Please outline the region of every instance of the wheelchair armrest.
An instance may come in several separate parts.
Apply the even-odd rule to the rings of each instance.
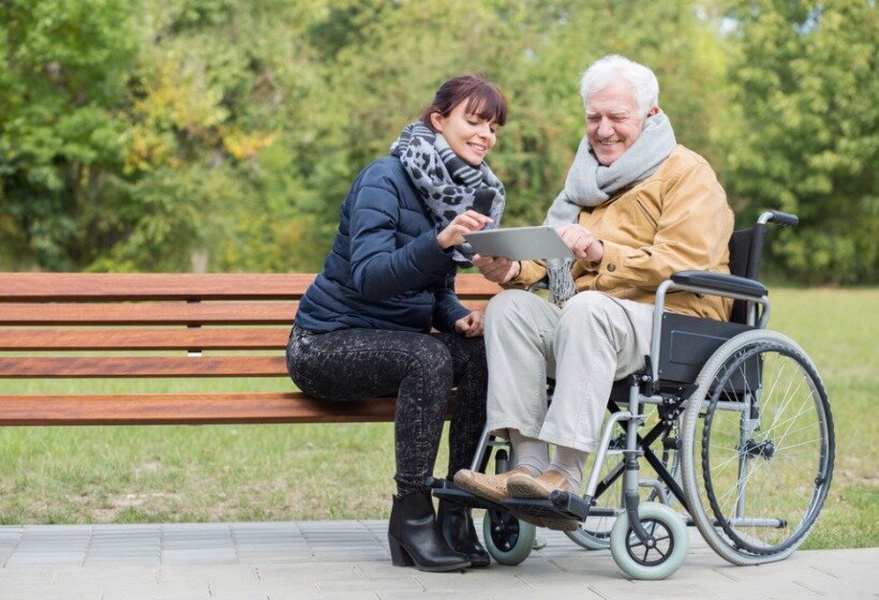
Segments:
[[[682,290],[698,294],[724,296],[757,304],[762,306],[756,326],[761,328],[765,326],[769,316],[768,288],[758,281],[734,275],[695,270],[689,270],[676,273],[659,285],[656,291],[656,301],[654,305],[652,336],[650,352],[650,368],[654,386],[659,382],[660,350],[663,326],[663,316],[665,308],[665,299],[667,291]],[[756,312],[751,317],[758,316]]]
[[[768,288],[758,281],[734,275],[695,270],[676,272],[670,279],[676,284],[703,288],[711,292],[737,294],[756,298],[765,297],[768,293]]]

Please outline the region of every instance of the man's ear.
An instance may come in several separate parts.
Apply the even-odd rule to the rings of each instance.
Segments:
[[[648,111],[647,115],[648,117],[653,116],[661,112],[661,110],[658,106],[654,106]]]

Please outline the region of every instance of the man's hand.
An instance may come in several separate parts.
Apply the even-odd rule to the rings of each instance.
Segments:
[[[466,337],[477,337],[483,335],[484,327],[483,313],[480,311],[475,311],[455,322],[455,328],[456,332],[465,336]]]
[[[473,265],[477,267],[482,275],[490,281],[502,284],[507,282],[519,275],[521,268],[521,263],[509,259],[504,257],[498,257],[482,256],[476,253],[472,260]]]
[[[599,263],[603,257],[603,244],[590,230],[577,224],[572,223],[557,228],[558,233],[573,252],[577,260],[593,263]]]

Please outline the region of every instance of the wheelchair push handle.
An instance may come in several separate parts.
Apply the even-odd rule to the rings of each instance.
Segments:
[[[774,210],[769,210],[762,213],[758,219],[758,223],[763,224],[770,222],[778,223],[783,226],[797,226],[799,221],[798,216],[793,214]]]

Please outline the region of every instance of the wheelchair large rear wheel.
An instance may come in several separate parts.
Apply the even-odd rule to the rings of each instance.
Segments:
[[[835,443],[831,412],[826,390],[813,362],[797,344],[782,334],[765,330],[743,332],[727,341],[707,360],[696,382],[697,389],[688,400],[683,425],[682,475],[691,517],[708,544],[722,557],[736,565],[753,565],[785,559],[804,541],[815,522],[824,503],[832,477]]]

